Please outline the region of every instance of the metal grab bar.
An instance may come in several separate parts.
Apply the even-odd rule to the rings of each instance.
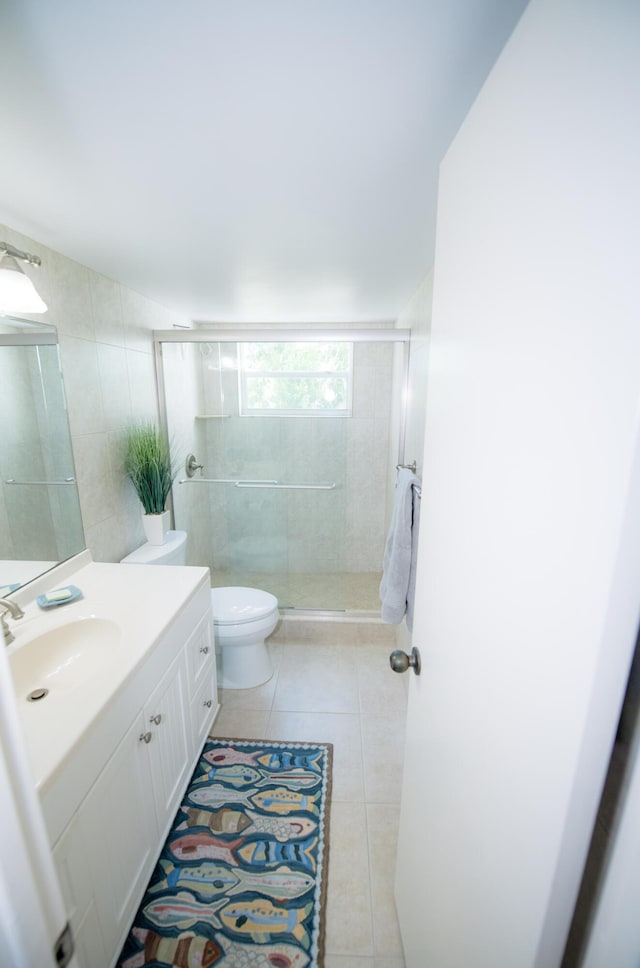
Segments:
[[[220,484],[232,484],[236,487],[241,488],[288,489],[325,490],[331,490],[336,488],[336,482],[319,484],[305,483],[282,483],[275,480],[257,480],[231,479],[189,478],[187,479],[179,479],[177,484],[207,484],[211,483]]]
[[[230,479],[212,479],[200,477],[201,478],[191,478],[178,480],[178,484],[218,483],[225,484],[232,484],[237,486],[241,484],[240,480],[236,478]],[[253,481],[248,481],[242,482],[242,486],[262,486],[275,485],[279,482],[275,480],[259,480]]]
[[[235,486],[241,488],[255,488],[288,489],[323,490],[331,490],[336,488],[336,483],[320,484],[294,483],[266,482],[251,482],[237,481]]]
[[[62,486],[76,483],[76,479],[72,477],[61,480],[42,481],[34,480],[21,481],[14,479],[6,479],[4,483],[10,485],[26,485],[49,486]]]

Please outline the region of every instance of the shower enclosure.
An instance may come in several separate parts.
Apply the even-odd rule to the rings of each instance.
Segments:
[[[154,333],[162,415],[178,471],[173,488],[174,527],[188,531],[188,563],[209,566],[213,585],[249,585],[273,592],[282,608],[334,611],[379,612],[378,590],[397,463],[402,461],[404,383],[408,365],[408,332],[393,329],[343,331],[203,330]]]

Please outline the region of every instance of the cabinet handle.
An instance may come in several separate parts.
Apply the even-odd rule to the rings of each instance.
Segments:
[[[158,725],[160,724],[162,720],[162,714],[158,714],[150,717],[150,722],[154,723],[154,724]]]
[[[139,739],[141,741],[145,742],[146,744],[150,743],[150,742],[152,738],[152,734],[149,730],[145,733],[141,733]]]
[[[212,706],[212,700],[210,699],[203,702],[203,705],[209,708]]]
[[[206,655],[209,651],[209,647],[208,646],[204,646],[200,648],[200,652]]]

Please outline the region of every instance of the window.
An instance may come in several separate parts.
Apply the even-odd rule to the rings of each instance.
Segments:
[[[240,413],[244,415],[315,415],[320,416],[351,415],[352,397],[352,344],[344,342],[256,342],[239,344]]]

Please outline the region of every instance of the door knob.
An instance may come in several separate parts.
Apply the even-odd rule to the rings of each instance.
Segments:
[[[390,655],[390,664],[391,668],[394,672],[401,673],[405,672],[411,667],[416,675],[420,675],[421,669],[421,660],[419,651],[417,647],[413,647],[409,656],[403,650],[394,650]]]

